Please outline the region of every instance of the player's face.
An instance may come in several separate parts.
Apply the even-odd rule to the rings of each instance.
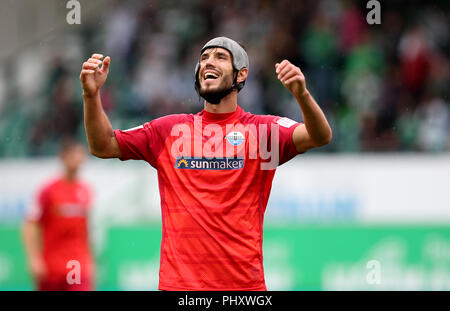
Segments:
[[[200,57],[199,81],[200,87],[200,95],[211,94],[220,92],[230,88],[233,83],[233,73],[232,56],[228,50],[221,48],[209,48],[204,51]]]
[[[63,152],[61,156],[62,161],[67,171],[78,171],[84,162],[86,157],[86,152],[83,146],[79,145],[76,145]]]

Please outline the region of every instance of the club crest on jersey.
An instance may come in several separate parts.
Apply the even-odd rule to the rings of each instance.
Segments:
[[[241,143],[245,141],[245,136],[240,132],[231,132],[227,134],[225,138],[226,138],[229,143],[236,146],[240,145]]]
[[[175,168],[180,169],[188,169],[211,170],[230,170],[239,169],[243,168],[244,164],[244,158],[240,157],[234,158],[235,157],[226,158],[228,157],[220,158],[204,158],[206,157],[197,158],[177,157],[175,163]]]

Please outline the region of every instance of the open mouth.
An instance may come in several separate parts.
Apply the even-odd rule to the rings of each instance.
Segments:
[[[218,78],[219,76],[218,74],[214,72],[208,71],[209,72],[205,72],[203,76],[204,80],[214,80]]]

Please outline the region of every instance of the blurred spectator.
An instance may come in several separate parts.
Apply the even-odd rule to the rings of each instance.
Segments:
[[[431,96],[426,98],[416,111],[416,117],[419,122],[418,135],[418,145],[421,150],[436,152],[446,150],[448,147],[450,124],[450,117],[448,104],[444,102],[444,100],[436,96]]]
[[[337,73],[336,66],[339,60],[338,53],[338,43],[334,34],[332,22],[327,15],[320,10],[305,33],[301,42],[302,55],[306,61],[306,66],[303,70],[307,77],[308,85],[311,86],[311,90],[314,94],[316,99],[321,105],[325,109],[333,104],[333,101],[336,97],[336,87]]]
[[[363,39],[365,34],[365,28],[367,27],[364,16],[361,10],[357,8],[354,2],[350,1],[343,1],[344,5],[344,10],[341,16],[340,23],[341,26],[338,33],[340,41],[341,50],[344,52],[349,52],[355,47],[359,45]]]
[[[400,40],[399,47],[402,76],[402,80],[408,91],[417,96],[420,96],[428,77],[430,64],[429,63],[430,55],[428,51],[428,45],[422,30],[419,28],[414,28],[407,31]]]

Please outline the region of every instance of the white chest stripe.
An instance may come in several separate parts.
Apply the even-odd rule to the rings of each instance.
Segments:
[[[143,125],[139,125],[141,126],[137,126],[129,129],[123,130],[124,132],[133,130],[141,128],[143,128]]]

